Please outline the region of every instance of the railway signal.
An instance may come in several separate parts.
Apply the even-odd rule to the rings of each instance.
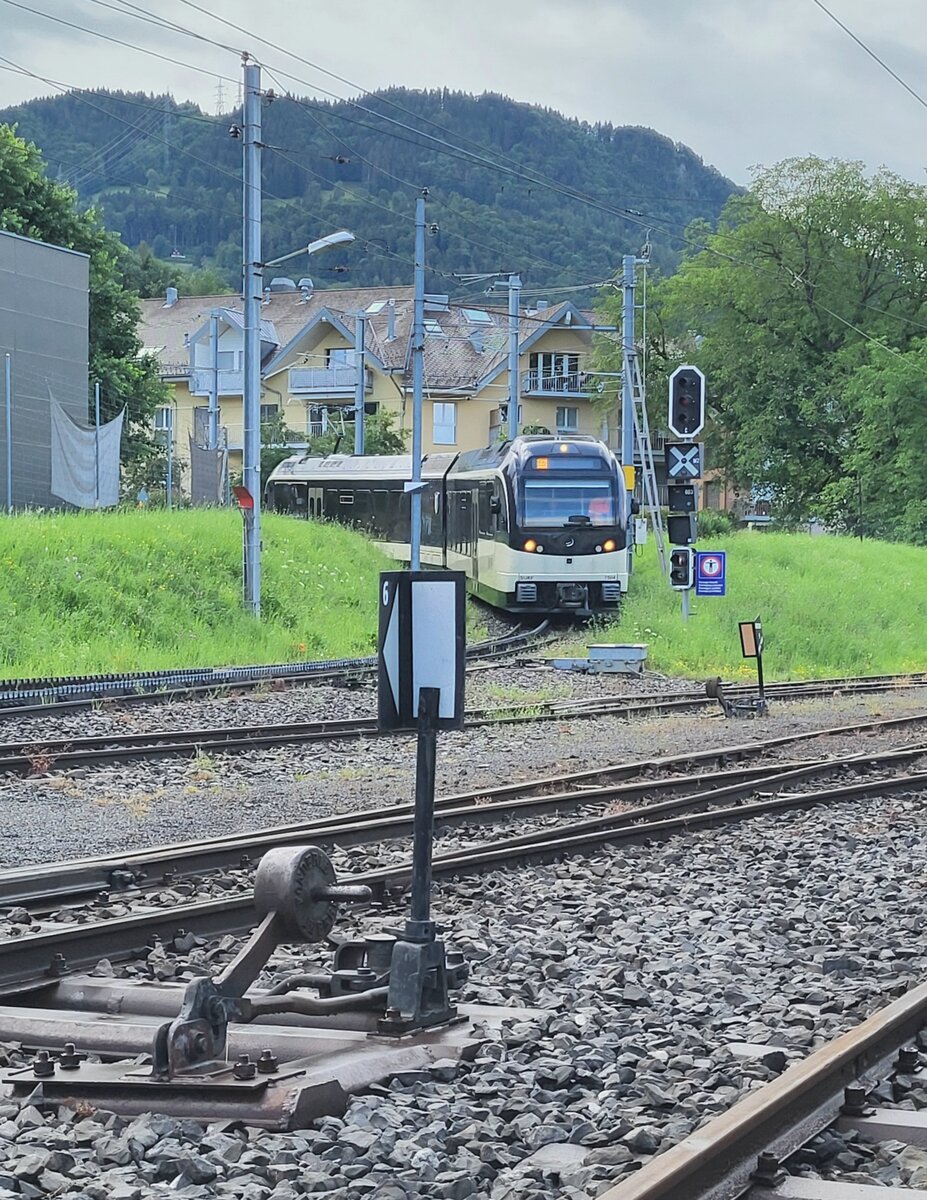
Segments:
[[[667,486],[668,507],[671,512],[678,513],[696,512],[696,490],[694,484],[671,484]]]
[[[667,531],[669,540],[673,546],[691,546],[697,539],[697,521],[694,512],[685,513],[670,513],[667,518]]]
[[[681,442],[665,442],[664,445],[667,479],[676,482],[689,481],[699,478],[702,473],[703,448],[701,443]]]
[[[695,554],[692,545],[697,539],[697,492],[695,482],[702,475],[703,457],[701,445],[690,440],[702,430],[705,420],[705,377],[697,367],[682,364],[669,378],[668,427],[674,435],[688,440],[680,442],[666,442],[665,449],[668,509],[667,528],[668,538],[673,547],[670,557],[669,581],[672,588],[681,592],[683,622],[687,622],[689,614],[689,594],[694,584]]]
[[[673,589],[686,591],[692,587],[694,576],[694,561],[695,553],[690,546],[684,547],[674,547],[670,554],[670,567],[669,576],[670,584]]]
[[[668,426],[672,433],[681,438],[691,438],[703,429],[705,421],[705,377],[699,369],[690,365],[684,365],[677,368],[669,378],[669,403]]]

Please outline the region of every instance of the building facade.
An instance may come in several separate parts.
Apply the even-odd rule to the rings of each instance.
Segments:
[[[365,314],[364,394],[367,411],[388,411],[409,445],[411,438],[413,297],[411,288],[336,289],[314,292],[307,281],[277,281],[266,291],[262,312],[262,422],[280,418],[293,433],[293,447],[311,447],[314,438],[353,419],[357,373],[355,350],[356,314]],[[208,425],[208,399],[215,372],[222,429],[226,431],[232,473],[241,470],[242,436],[243,323],[240,299],[227,296],[183,298],[170,289],[165,299],[142,300],[141,336],[145,349],[159,358],[162,378],[173,384],[172,410],[157,414],[160,428],[172,427],[176,453],[183,459],[191,437],[202,445]],[[429,296],[425,306],[423,453],[477,449],[501,437],[507,427],[509,327],[506,310],[459,305],[442,296]],[[521,315],[519,323],[520,429],[601,436],[609,430],[593,400],[599,394],[590,375],[594,318],[567,303],[549,307],[541,302]],[[212,334],[214,313],[219,335],[214,349]]]
[[[51,494],[51,404],[54,399],[72,418],[85,424],[88,417],[88,354],[89,256],[10,233],[0,231],[0,501],[5,502],[11,482],[13,507],[61,507],[62,502]],[[6,431],[6,377],[10,378],[9,415],[12,435],[9,455]]]

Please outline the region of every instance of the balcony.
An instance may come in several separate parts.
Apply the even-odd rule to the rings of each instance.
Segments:
[[[524,376],[523,391],[527,394],[546,396],[550,395],[584,397],[589,394],[586,372],[577,372],[558,374],[546,374],[536,371],[530,371]]]
[[[309,367],[291,368],[288,373],[288,390],[290,395],[296,397],[349,398],[354,396],[357,379],[357,371],[353,365],[338,365],[327,367]],[[370,373],[368,369],[365,373],[365,391],[369,391],[372,385]]]
[[[665,447],[667,441],[674,439],[665,431],[651,431],[650,440],[653,457],[655,462],[663,462],[666,456]],[[634,460],[636,465],[641,463],[640,454],[635,443]]]
[[[191,373],[190,361],[177,363],[161,363],[159,366],[159,374],[162,379],[185,379],[189,377]]]
[[[243,392],[243,371],[237,370],[221,370],[217,371],[218,381],[218,396],[241,396]],[[190,374],[190,390],[193,395],[200,396],[209,396],[212,379],[212,370],[199,368],[192,370]]]

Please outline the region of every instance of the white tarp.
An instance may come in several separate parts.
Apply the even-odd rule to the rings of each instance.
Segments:
[[[107,507],[117,505],[119,501],[121,439],[125,409],[113,420],[96,429],[75,420],[51,397],[51,493],[80,508]]]
[[[225,500],[227,464],[227,452],[225,448],[209,449],[198,446],[193,437],[189,436],[191,502],[195,506],[215,506],[223,504]]]

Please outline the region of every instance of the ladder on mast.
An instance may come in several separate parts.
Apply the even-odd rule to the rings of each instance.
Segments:
[[[630,383],[636,449],[640,458],[643,481],[644,508],[650,520],[662,574],[667,577],[669,567],[653,455],[645,394],[637,352],[626,347],[623,356],[623,368]]]

